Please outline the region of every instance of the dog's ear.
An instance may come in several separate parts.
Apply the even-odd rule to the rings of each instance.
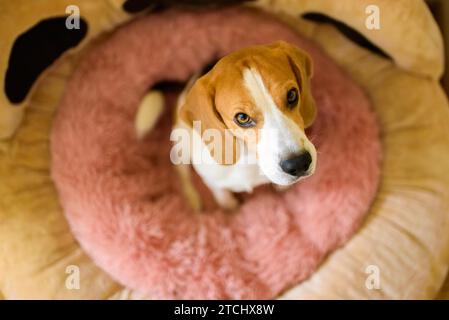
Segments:
[[[311,86],[311,79],[313,75],[313,65],[311,57],[304,51],[295,46],[283,41],[276,43],[286,55],[289,63],[296,77],[299,87],[301,88],[300,93],[301,101],[300,108],[300,112],[303,119],[305,128],[309,127],[315,119],[317,110],[315,101],[312,95]]]
[[[218,163],[224,165],[231,165],[236,163],[239,157],[239,141],[227,127],[215,103],[215,93],[213,87],[209,82],[207,78],[204,77],[197,80],[193,85],[178,110],[179,119],[189,126],[198,131],[204,143],[207,147],[212,158]]]

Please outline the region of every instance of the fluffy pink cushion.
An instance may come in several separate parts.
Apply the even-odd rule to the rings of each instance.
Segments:
[[[52,175],[68,220],[77,239],[94,261],[121,283],[157,298],[271,298],[310,275],[328,253],[347,241],[361,223],[375,194],[379,179],[380,146],[377,123],[366,96],[339,68],[314,45],[271,16],[246,9],[231,8],[219,11],[185,12],[168,11],[139,19],[117,30],[87,55],[71,78],[55,119],[52,135]],[[313,177],[295,185],[285,193],[277,193],[268,185],[244,197],[243,205],[234,213],[223,212],[208,201],[207,210],[201,214],[191,213],[180,193],[178,178],[169,159],[171,118],[168,112],[145,140],[137,141],[133,124],[137,106],[151,85],[162,80],[187,80],[190,74],[215,58],[244,46],[271,42],[281,38],[309,51],[315,63],[313,90],[319,109],[319,115],[310,133],[318,149],[318,168]]]

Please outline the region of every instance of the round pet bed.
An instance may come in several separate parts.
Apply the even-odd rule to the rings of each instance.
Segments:
[[[343,248],[331,255],[309,279],[285,292],[283,298],[432,298],[437,294],[447,272],[449,247],[448,231],[448,162],[448,135],[447,122],[449,118],[448,103],[437,81],[442,69],[441,42],[434,22],[422,1],[414,1],[413,5],[382,0],[368,1],[381,7],[384,24],[379,33],[366,32],[363,22],[364,10],[343,4],[336,7],[331,0],[309,1],[292,1],[258,1],[262,7],[288,13],[291,25],[320,45],[368,94],[381,124],[383,156],[380,188],[367,218],[362,227]],[[78,53],[70,51],[45,72],[17,110],[1,94],[0,111],[12,120],[0,123],[0,130],[4,138],[0,143],[0,241],[1,245],[0,274],[0,291],[3,298],[141,298],[142,296],[118,285],[86,257],[73,238],[62,214],[53,184],[49,177],[49,132],[55,108],[63,91],[67,77],[77,68]],[[352,43],[331,26],[297,20],[299,15],[308,12],[320,12],[341,20],[364,34],[393,58],[394,63],[358,47]],[[112,6],[106,1],[86,2],[80,7],[90,27],[86,40],[110,29],[126,19],[121,11],[123,1],[118,0]],[[49,3],[42,1],[35,8],[33,17],[23,16],[14,23],[22,27],[34,24],[36,20],[63,11],[66,2],[56,0]],[[371,290],[366,286],[367,268],[371,265],[377,266],[381,275],[380,289]],[[79,267],[80,287],[75,290],[67,288],[66,281],[71,266]],[[1,12],[12,16],[22,2],[17,0],[11,8],[5,7]],[[14,37],[7,36],[7,47],[1,52],[1,57],[9,53]],[[402,25],[395,23],[398,15],[411,16]],[[89,51],[85,41],[75,49]],[[401,42],[405,34],[409,38],[407,47]],[[57,6],[61,9],[46,10],[46,6]]]
[[[106,41],[93,50],[79,66],[69,83],[55,120],[52,135],[52,174],[64,209],[76,237],[95,262],[125,285],[158,298],[272,298],[290,286],[310,275],[327,253],[346,241],[366,214],[376,191],[379,173],[380,147],[376,121],[365,96],[342,72],[311,43],[300,38],[288,26],[254,10],[236,8],[209,12],[187,12],[171,11],[149,16],[120,29]],[[165,121],[160,128],[154,128],[146,141],[140,141],[135,132],[133,120],[141,98],[149,87],[161,80],[184,80],[209,61],[241,47],[284,39],[297,45],[311,54],[315,67],[313,86],[319,113],[310,135],[315,139],[320,157],[316,175],[281,194],[264,188],[245,199],[240,209],[230,214],[212,207],[199,215],[189,210],[179,189],[179,180],[170,159],[170,122]]]

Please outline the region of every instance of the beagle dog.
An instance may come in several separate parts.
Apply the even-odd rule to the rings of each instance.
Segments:
[[[190,164],[212,192],[217,203],[223,208],[231,210],[237,207],[239,203],[234,193],[251,192],[255,186],[270,183],[283,188],[313,174],[316,166],[317,154],[315,147],[305,134],[305,129],[313,123],[316,113],[316,105],[311,93],[312,62],[309,56],[302,50],[286,42],[280,41],[272,44],[248,47],[234,52],[224,57],[216,63],[210,71],[201,76],[197,75],[191,79],[178,99],[171,140],[179,142],[172,148],[171,158],[178,169],[183,189],[188,200],[194,209],[201,210],[201,200],[190,178]],[[188,143],[180,144],[180,137],[188,137]]]

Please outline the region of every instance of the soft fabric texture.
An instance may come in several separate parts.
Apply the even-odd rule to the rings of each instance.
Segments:
[[[24,109],[33,93],[35,86],[40,80],[44,78],[45,70],[35,82],[24,101],[20,103],[14,104],[9,101],[3,89],[5,85],[6,72],[12,48],[17,38],[34,26],[43,20],[58,17],[62,17],[66,16],[66,11],[69,7],[69,12],[73,12],[70,6],[76,5],[80,13],[82,18],[88,21],[88,28],[86,36],[78,46],[69,50],[72,53],[78,51],[88,43],[100,33],[107,31],[116,25],[132,18],[132,16],[122,10],[122,2],[125,0],[96,0],[94,6],[91,0],[78,0],[74,2],[70,0],[42,0],[38,1],[20,0],[14,1],[0,1],[0,8],[0,48],[0,86],[2,89],[0,92],[0,139],[10,137],[21,122]],[[17,77],[21,75],[14,75]]]
[[[375,194],[379,177],[380,147],[377,125],[366,96],[326,57],[314,45],[295,34],[289,27],[266,14],[247,9],[228,9],[219,11],[193,13],[172,11],[146,17],[119,30],[87,56],[74,73],[57,113],[52,134],[52,174],[64,209],[75,236],[96,263],[125,285],[158,298],[272,298],[282,291],[310,275],[327,253],[344,243],[359,225]],[[313,177],[295,185],[282,195],[267,187],[248,195],[236,212],[228,213],[212,206],[198,216],[188,208],[179,188],[179,179],[169,158],[171,121],[163,121],[144,142],[137,140],[133,121],[140,100],[151,85],[164,80],[187,80],[190,75],[213,59],[245,46],[272,42],[281,39],[293,43],[310,53],[314,62],[313,92],[319,109],[317,120],[309,133],[317,147],[319,156],[317,170]]]
[[[354,236],[345,246],[329,256],[312,277],[284,293],[281,297],[291,299],[317,298],[338,299],[429,299],[437,296],[446,275],[449,258],[449,160],[449,130],[447,123],[449,116],[449,104],[438,82],[408,72],[392,63],[356,46],[332,27],[303,21],[296,16],[289,21],[303,34],[317,43],[366,91],[381,123],[383,154],[380,188],[366,221]],[[53,65],[40,80],[25,104],[23,120],[14,135],[0,143],[0,296],[7,299],[22,298],[58,299],[151,298],[119,285],[94,264],[80,248],[69,229],[49,174],[49,132],[55,110],[70,74],[76,69],[80,54],[69,52]],[[369,290],[365,285],[367,275],[365,271],[368,264],[379,265],[381,273],[381,290]],[[80,267],[80,290],[66,289],[66,268],[72,264]],[[101,9],[92,19],[105,18],[98,32],[111,29],[119,23],[110,10]],[[288,14],[292,14],[292,7],[287,3],[278,5],[277,10]],[[326,12],[328,4],[336,0],[321,1],[322,7],[314,8],[318,12]],[[420,13],[407,3],[401,3],[402,10],[412,10],[418,17]],[[399,32],[394,23],[386,37]],[[85,8],[95,10],[100,1],[90,2],[90,6]],[[1,104],[5,112],[11,112],[14,108]],[[444,286],[442,296],[447,298],[448,286]],[[410,19],[400,24],[414,24],[416,19]],[[435,37],[436,33],[428,32],[427,37]],[[389,1],[389,5],[396,7],[396,1]],[[17,9],[18,19],[24,15]],[[420,57],[416,56],[416,64],[420,65]],[[121,0],[114,1],[119,9]],[[390,49],[385,50],[391,55],[395,53]],[[405,28],[401,31],[408,33],[411,29]],[[52,5],[61,0],[52,0]]]
[[[399,69],[393,63],[347,42],[345,37],[329,26],[317,28],[314,24],[304,23],[299,29],[317,42],[334,59],[367,91],[381,123],[383,153],[382,174],[380,189],[372,206],[366,222],[344,249],[337,252],[308,280],[281,297],[289,299],[311,299],[315,298],[342,299],[427,299],[434,298],[441,288],[448,270],[449,254],[449,179],[447,173],[449,169],[449,107],[447,98],[438,81],[416,76],[416,74]],[[366,285],[369,265],[378,267],[380,278],[380,289],[370,289]],[[293,18],[291,24],[299,26]]]
[[[257,0],[250,3],[279,12],[285,12],[293,16],[297,17],[304,13],[316,12],[328,15],[354,28],[387,52],[394,58],[398,65],[408,70],[437,79],[441,76],[444,66],[443,45],[442,38],[434,19],[423,0],[337,0]],[[40,21],[54,16],[63,16],[67,7],[71,5],[77,5],[83,18],[88,21],[88,32],[86,38],[75,48],[68,51],[73,52],[81,50],[90,40],[102,33],[134,17],[123,10],[123,4],[125,0],[77,0],[75,4],[70,0],[42,0],[30,2],[29,0],[0,1],[0,4],[0,69],[0,87],[4,87],[5,76],[10,52],[14,42],[20,34]],[[6,97],[3,90],[0,93],[0,139],[10,137],[21,122],[24,109],[33,93],[34,88],[45,75],[45,71],[34,84],[26,99],[18,105],[11,104]],[[368,30],[365,26],[365,21],[368,15],[365,10],[368,5],[377,5],[380,10],[381,30]]]
[[[398,66],[415,73],[436,79],[442,76],[444,68],[444,45],[440,30],[424,0],[337,0],[260,0],[259,4],[269,4],[273,11],[285,12],[292,16],[298,16],[308,13],[321,13],[342,22],[351,27],[385,51],[394,59]],[[366,24],[369,20],[375,11],[379,22],[379,29],[369,29]],[[376,11],[373,10],[373,5]]]

